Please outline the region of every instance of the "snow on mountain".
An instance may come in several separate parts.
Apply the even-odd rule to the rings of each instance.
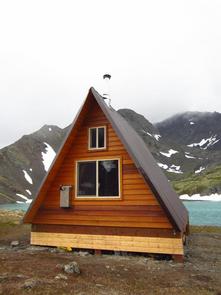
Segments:
[[[206,139],[202,139],[200,142],[196,143],[192,143],[186,146],[191,147],[199,147],[203,149],[207,149],[208,147],[213,145],[217,143],[217,141],[218,143],[220,139],[217,139],[216,137],[217,135],[213,136],[210,136],[212,137]]]
[[[173,165],[170,166],[169,169],[166,170],[171,173],[183,174],[184,173],[180,170],[180,166],[177,166],[173,164]]]
[[[56,155],[55,151],[53,149],[48,143],[44,142],[44,143],[46,146],[46,152],[42,152],[42,155],[44,167],[46,172],[48,171],[51,164],[53,160]]]
[[[195,159],[196,157],[189,155],[190,153],[189,152],[185,152],[185,156],[186,158]]]
[[[159,167],[160,167],[166,170],[167,168],[168,170],[168,165],[161,163],[157,163]]]
[[[199,169],[195,171],[195,174],[197,174],[203,171],[204,169],[205,171],[205,167],[200,167]]]
[[[167,157],[171,157],[171,155],[178,153],[178,151],[171,149],[166,153],[167,152],[161,152],[159,153]]]
[[[157,163],[159,167],[160,167],[168,172],[173,173],[181,174],[184,173],[180,170],[180,166],[177,166],[173,164],[174,165],[169,166],[165,164],[161,163]]]
[[[153,136],[158,142],[160,140],[161,136],[160,134],[153,134]]]
[[[27,172],[26,170],[22,170],[24,174],[24,176],[28,183],[29,182],[31,184],[33,184],[32,178],[30,176]]]
[[[181,195],[178,197],[182,200],[197,201],[221,201],[221,194],[213,194],[205,196],[201,196],[200,194],[195,194],[190,196],[187,194],[183,194],[185,195]]]
[[[32,195],[31,191],[27,189],[26,188],[26,192],[30,195]]]
[[[151,134],[150,132],[143,130],[141,130],[142,132],[150,136],[151,137],[155,138],[158,142],[162,136],[159,134]]]
[[[31,203],[32,199],[30,199],[23,195],[18,193],[16,193],[17,196],[25,200],[25,203]],[[19,201],[17,202],[21,203],[23,202]]]

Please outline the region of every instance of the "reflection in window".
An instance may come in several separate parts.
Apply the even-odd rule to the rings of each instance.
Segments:
[[[99,161],[99,196],[118,196],[119,194],[119,188],[118,169],[118,160],[108,160],[104,161]]]

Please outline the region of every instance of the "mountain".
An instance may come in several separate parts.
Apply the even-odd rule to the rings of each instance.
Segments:
[[[156,124],[152,124],[143,116],[129,109],[122,109],[118,111],[140,135],[147,145],[155,158],[157,162],[174,186],[178,193],[212,193],[221,191],[221,181],[219,177],[221,174],[221,113],[209,113],[189,112],[176,115],[168,119]],[[25,135],[15,143],[0,150],[0,203],[20,202],[29,201],[34,197],[39,186],[43,178],[47,171],[52,160],[59,148],[70,126],[63,129],[52,125],[45,125],[39,130],[29,135]]]
[[[172,180],[182,179],[193,173],[197,174],[208,168],[212,168],[221,164],[221,140],[221,114],[217,113],[194,113],[190,112],[177,115],[154,125],[153,125],[142,116],[131,110],[123,109],[118,111],[140,135],[149,147],[158,164],[164,171],[169,179]]]
[[[212,113],[210,112],[187,112],[182,114],[178,114],[155,125],[159,130],[162,135],[170,142],[174,142],[191,147],[200,147],[201,149],[213,151],[220,150],[221,148],[221,114],[217,112]]]
[[[32,199],[36,192],[47,170],[52,158],[58,150],[65,135],[68,128],[62,129],[56,126],[46,125],[39,130],[29,135],[25,135],[13,144],[6,147],[0,150],[0,203],[9,203],[17,201],[28,201],[28,199]]]

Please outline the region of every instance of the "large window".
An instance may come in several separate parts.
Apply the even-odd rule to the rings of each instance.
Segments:
[[[119,159],[111,159],[105,160],[80,161],[77,162],[76,173],[77,171],[77,197],[95,197],[99,198],[106,197],[120,197],[120,163]]]
[[[106,147],[106,127],[104,126],[100,127],[95,127],[89,128],[88,145],[88,146],[90,150],[97,149],[105,149]]]

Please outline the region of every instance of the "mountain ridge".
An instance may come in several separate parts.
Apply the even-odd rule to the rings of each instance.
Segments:
[[[118,111],[136,131],[144,141],[155,158],[157,162],[168,178],[172,182],[179,192],[185,192],[186,185],[181,187],[178,183],[183,181],[189,177],[194,178],[195,175],[203,175],[208,170],[212,170],[217,166],[221,166],[221,114],[216,112],[212,113],[188,112],[175,115],[154,125],[143,116],[130,109],[120,109]],[[0,149],[0,203],[20,202],[29,201],[34,197],[47,169],[46,164],[49,160],[49,156],[53,157],[58,150],[70,127],[61,128],[55,125],[44,125],[42,128],[28,135],[24,135],[14,143],[4,148]],[[199,192],[203,193],[214,192],[220,192],[221,183],[214,182],[216,187],[204,188]],[[188,191],[192,190],[188,187]],[[194,187],[192,191],[196,191]]]

